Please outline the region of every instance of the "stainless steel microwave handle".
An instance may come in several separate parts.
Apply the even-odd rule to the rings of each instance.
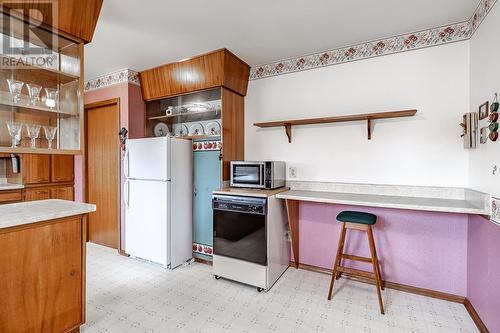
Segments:
[[[265,172],[266,174],[266,166],[265,164],[261,164],[260,167],[260,185],[265,187],[266,185]]]

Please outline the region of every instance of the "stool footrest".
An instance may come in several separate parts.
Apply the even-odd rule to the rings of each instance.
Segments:
[[[344,267],[342,266],[340,266],[337,268],[339,273],[345,273],[354,276],[358,276],[366,278],[376,280],[375,275],[374,273],[362,270]]]
[[[347,254],[342,254],[342,258],[345,259],[357,261],[368,263],[372,263],[372,259],[370,258],[353,255]]]

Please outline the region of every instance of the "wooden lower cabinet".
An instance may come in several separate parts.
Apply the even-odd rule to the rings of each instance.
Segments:
[[[51,199],[51,190],[47,188],[34,188],[32,189],[26,189],[24,193],[24,201],[29,201],[44,200]]]
[[[65,187],[59,187],[51,188],[51,199],[58,199],[65,200],[74,201],[74,190],[73,186],[67,186]]]
[[[65,200],[74,201],[74,187],[70,185],[68,186],[42,187],[28,188],[24,190],[24,201],[31,201],[53,199],[58,199]]]
[[[64,333],[78,329],[85,322],[85,264],[86,216],[75,216],[66,218],[8,228],[0,229],[0,284],[1,288],[0,311],[0,332],[19,332]]]
[[[17,202],[22,201],[23,198],[21,190],[13,190],[11,191],[0,191],[0,204]]]

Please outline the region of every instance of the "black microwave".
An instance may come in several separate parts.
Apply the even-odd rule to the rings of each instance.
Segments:
[[[230,187],[238,187],[262,189],[273,189],[285,186],[285,173],[286,171],[285,162],[273,161],[249,162],[251,161],[230,161]]]

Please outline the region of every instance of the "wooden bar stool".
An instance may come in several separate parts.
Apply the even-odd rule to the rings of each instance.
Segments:
[[[339,240],[337,253],[333,269],[333,272],[328,295],[328,300],[331,300],[335,280],[339,279],[342,273],[355,277],[358,277],[362,279],[374,281],[376,286],[381,314],[384,314],[384,307],[381,292],[384,288],[373,236],[372,227],[376,222],[377,218],[374,214],[352,211],[343,211],[337,216],[337,220],[342,223],[341,235]],[[346,233],[347,229],[354,230],[363,231],[367,233],[371,256],[371,258],[357,256],[343,253],[345,242]],[[343,259],[358,261],[372,264],[373,268],[373,272],[345,267],[341,265]]]

